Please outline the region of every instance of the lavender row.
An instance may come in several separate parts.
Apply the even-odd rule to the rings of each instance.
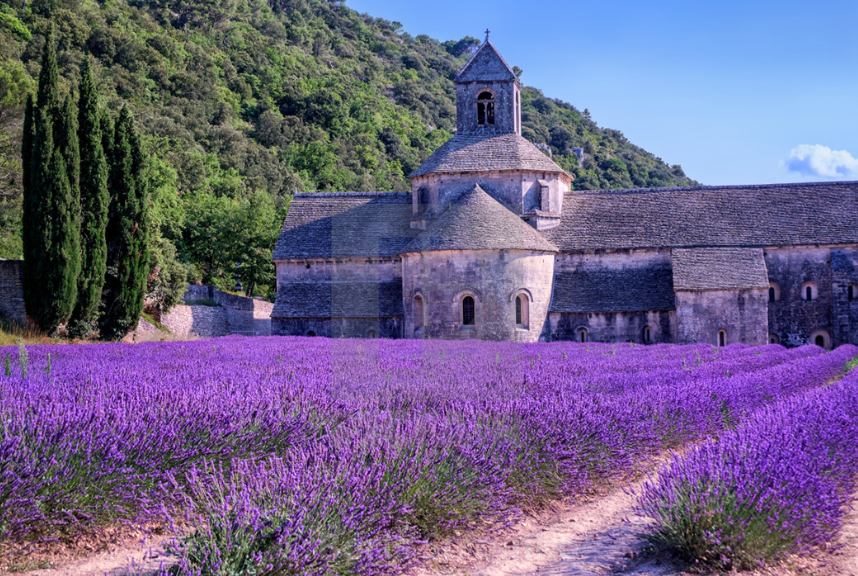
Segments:
[[[752,417],[746,424],[698,447],[685,456],[676,456],[657,478],[646,484],[639,503],[641,511],[654,520],[649,539],[674,551],[687,561],[706,564],[720,569],[751,568],[777,560],[787,553],[805,553],[834,539],[858,485],[858,369],[833,385],[782,401]]]
[[[597,479],[631,470],[653,453],[725,430],[771,400],[819,385],[842,372],[843,365],[858,349],[846,346],[830,354],[820,348],[660,346],[363,341],[288,338],[228,339],[173,344],[30,347],[25,377],[17,349],[0,349],[9,359],[11,376],[0,376],[0,536],[17,541],[72,536],[116,521],[180,520],[198,528],[180,556],[185,572],[248,572],[268,565],[301,573],[382,572],[396,569],[413,557],[414,543],[458,529],[512,520],[522,506],[583,489]]]

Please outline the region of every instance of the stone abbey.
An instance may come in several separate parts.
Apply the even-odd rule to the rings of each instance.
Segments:
[[[272,317],[272,334],[338,337],[479,339],[529,342],[557,340],[654,343],[673,342],[818,344],[828,348],[844,343],[858,344],[858,182],[584,191],[572,190],[572,178],[522,135],[519,80],[488,39],[456,77],[457,133],[410,175],[411,193],[313,193],[296,195],[274,252],[278,294]]]

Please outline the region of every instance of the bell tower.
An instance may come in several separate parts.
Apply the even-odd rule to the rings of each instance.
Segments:
[[[521,135],[521,123],[520,100],[521,86],[513,71],[501,56],[489,39],[487,29],[485,41],[455,79],[457,94],[457,134],[462,135],[482,135],[514,133]]]

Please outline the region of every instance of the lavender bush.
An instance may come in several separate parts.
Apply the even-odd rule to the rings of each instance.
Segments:
[[[640,502],[641,511],[655,520],[649,539],[673,550],[688,561],[708,564],[719,569],[750,568],[774,560],[786,553],[807,553],[814,547],[832,540],[856,488],[858,464],[858,371],[851,371],[844,379],[833,385],[784,400],[760,412],[736,430],[704,443],[683,457],[677,455],[656,479],[646,484]]]
[[[391,573],[407,564],[419,543],[464,528],[503,524],[514,519],[522,507],[585,489],[594,482],[631,471],[657,452],[727,430],[773,400],[821,385],[840,374],[858,349],[844,346],[829,354],[814,345],[790,350],[779,347],[649,346],[558,343],[523,345],[514,343],[334,340],[297,338],[229,338],[189,343],[28,347],[28,373],[14,368],[0,379],[0,545],[68,537],[118,522],[179,522],[192,532],[177,549],[177,574],[284,574]],[[18,351],[6,348],[12,368],[22,364]]]

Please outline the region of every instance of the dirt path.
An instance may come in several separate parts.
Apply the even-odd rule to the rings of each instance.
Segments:
[[[167,556],[163,551],[162,546],[171,540],[171,536],[151,536],[134,544],[126,543],[122,545],[79,560],[74,560],[57,567],[23,572],[15,572],[15,576],[124,576],[128,575],[141,576],[153,574],[163,566],[167,566]]]
[[[649,521],[632,513],[636,497],[622,487],[594,495],[587,502],[558,505],[553,509],[526,518],[515,526],[491,537],[476,540],[461,534],[456,542],[446,542],[436,549],[430,549],[423,566],[410,571],[408,576],[435,576],[446,574],[477,576],[593,576],[619,573],[640,576],[678,576],[687,574],[668,558],[645,553],[643,543],[638,537]],[[16,573],[20,576],[138,576],[154,574],[168,559],[160,547],[171,539],[167,536],[153,536],[132,546],[128,544],[55,568]],[[834,553],[821,552],[813,558],[792,558],[780,567],[744,573],[745,576],[858,576],[858,504],[847,517]],[[643,481],[637,480],[631,486],[637,493]]]
[[[630,568],[634,558],[640,557],[643,546],[637,536],[646,527],[646,520],[632,514],[635,497],[623,489],[614,489],[582,504],[559,504],[553,510],[532,516],[500,535],[489,540],[463,540],[447,548],[431,551],[437,555],[412,572],[413,576],[435,576],[439,574],[466,574],[472,576],[508,576],[534,573],[559,576],[611,574]],[[675,574],[666,566],[654,565],[646,571],[635,574]],[[636,490],[641,486],[642,480],[631,485]]]
[[[677,576],[691,574],[667,557],[645,552],[645,545],[638,535],[645,531],[649,520],[632,514],[636,497],[623,489],[614,489],[585,503],[562,505],[543,514],[529,517],[518,525],[493,538],[480,540],[459,539],[457,543],[429,551],[435,556],[424,559],[424,565],[411,571],[409,576],[437,576],[443,574],[453,574],[473,576],[595,576],[605,574],[627,574],[639,576]],[[813,558],[792,558],[784,565],[769,569],[743,573],[747,576],[858,576],[858,507],[848,516],[835,553],[821,552]],[[643,481],[639,480],[631,485],[637,493]]]

